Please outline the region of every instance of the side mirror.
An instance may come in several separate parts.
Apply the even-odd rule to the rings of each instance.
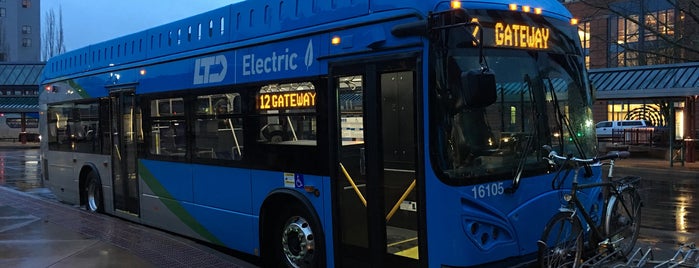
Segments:
[[[497,98],[497,93],[495,77],[494,73],[488,70],[473,70],[461,73],[461,90],[465,107],[470,108],[484,108],[496,102]]]

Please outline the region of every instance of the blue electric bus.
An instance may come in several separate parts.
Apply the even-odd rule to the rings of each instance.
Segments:
[[[545,158],[544,144],[580,158],[594,157],[597,149],[591,114],[593,95],[585,69],[577,28],[569,12],[557,1],[512,0],[456,1],[428,0],[249,0],[140,32],[78,49],[50,59],[44,71],[40,100],[41,160],[45,183],[63,201],[256,256],[265,267],[452,267],[520,264],[536,258],[537,242],[548,219],[561,207],[560,187],[552,187],[555,170]],[[599,192],[592,191],[578,196],[590,204],[601,201]],[[599,181],[601,170],[597,165],[588,181]]]

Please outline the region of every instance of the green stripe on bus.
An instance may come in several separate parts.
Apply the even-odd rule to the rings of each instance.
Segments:
[[[171,195],[158,181],[148,169],[139,161],[138,169],[139,171],[139,175],[155,194],[157,196],[175,201],[173,202],[163,202],[168,209],[190,228],[195,232],[204,238],[215,244],[224,245],[224,244],[203,226],[178,202]]]
[[[86,98],[90,98],[91,96],[78,84],[73,80],[71,79],[72,80],[68,80],[67,82],[72,89],[79,95],[84,99]]]

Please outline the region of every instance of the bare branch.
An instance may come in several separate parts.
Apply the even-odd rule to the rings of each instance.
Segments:
[[[62,18],[62,8],[59,4],[59,11],[58,18],[56,17],[55,10],[51,9],[47,11],[44,18],[43,41],[43,46],[42,57],[45,61],[52,57],[66,52],[66,49],[64,43],[63,27]]]
[[[619,1],[593,0],[580,0],[580,2],[594,10],[595,14],[609,14],[614,15],[638,26],[638,35],[642,33],[646,36],[638,36],[639,40],[644,39],[646,44],[656,45],[662,42],[664,48],[675,47],[674,52],[660,49],[656,46],[648,46],[644,47],[632,46],[628,44],[618,44],[612,35],[609,40],[603,40],[608,44],[613,44],[622,47],[627,51],[633,51],[647,55],[654,55],[678,61],[684,61],[688,59],[680,58],[679,51],[682,50],[686,53],[690,53],[699,54],[699,47],[692,40],[691,33],[681,27],[689,23],[685,20],[690,20],[689,24],[695,23],[699,23],[699,5],[697,1],[688,1],[666,0],[676,11],[672,13],[675,17],[672,22],[663,20],[657,16],[657,12],[640,12],[646,14],[628,14],[624,13],[619,9],[611,6]],[[674,22],[684,13],[684,21]],[[669,34],[663,29],[670,29],[675,34]],[[639,6],[639,10],[645,10],[645,7]],[[653,20],[655,23],[648,23]],[[606,37],[597,39],[606,39]]]

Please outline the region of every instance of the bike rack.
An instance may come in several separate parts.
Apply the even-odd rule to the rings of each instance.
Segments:
[[[689,244],[685,244],[679,247],[677,251],[673,257],[669,260],[662,262],[655,266],[655,268],[668,267],[699,267],[699,254],[695,254],[699,251],[696,247],[694,242]]]
[[[641,248],[638,248],[628,259],[626,263],[624,264],[619,264],[614,266],[615,268],[630,267],[643,267],[653,259],[652,249],[648,248],[644,253]]]
[[[697,249],[695,243],[688,243],[680,246],[673,257],[671,259],[663,261],[655,261],[653,257],[652,249],[648,248],[644,253],[641,248],[636,250],[626,263],[613,266],[615,268],[638,267],[650,267],[651,264],[655,268],[660,268],[691,267],[699,268],[699,249]]]
[[[619,255],[618,257],[623,257],[620,250],[609,251],[605,249],[603,249],[597,254],[589,258],[582,263],[581,267],[599,267],[614,260]]]

